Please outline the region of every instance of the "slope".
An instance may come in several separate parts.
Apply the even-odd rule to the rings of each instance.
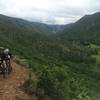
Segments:
[[[4,31],[11,32],[18,32],[33,33],[41,33],[39,34],[43,33],[41,34],[46,34],[50,33],[50,30],[46,24],[38,23],[36,22],[32,22],[17,18],[5,16],[6,15],[0,15],[0,31],[3,32],[1,31],[6,32]]]
[[[70,40],[76,40],[74,39],[79,40],[84,40],[82,41],[86,40],[87,42],[87,40],[99,42],[100,40],[100,26],[99,28],[100,24],[100,12],[96,13],[92,15],[87,15],[81,18],[81,19],[74,23],[69,26],[70,25],[66,25],[65,30],[64,28],[63,34],[60,34],[62,37]]]
[[[18,53],[18,55],[24,56],[28,58],[32,58],[33,53],[37,55],[38,54],[40,50],[37,51],[38,47],[39,49],[41,45],[49,44],[49,41],[53,40],[49,37],[52,37],[47,35],[50,33],[51,33],[47,25],[40,23],[31,22],[16,18],[8,17],[9,16],[0,15],[0,46],[2,46],[6,47],[11,48],[14,53]]]

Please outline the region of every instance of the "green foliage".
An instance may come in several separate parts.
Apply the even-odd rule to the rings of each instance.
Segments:
[[[29,69],[28,77],[24,83],[23,86],[26,91],[32,94],[34,94],[36,92],[37,86],[37,80],[32,80],[32,69]]]
[[[48,66],[42,66],[42,70],[41,71],[38,75],[37,87],[38,91],[40,88],[43,92],[44,90],[44,95],[48,95],[50,97],[54,100],[56,99],[59,100],[68,100],[66,99],[71,100],[91,100],[89,99],[88,88],[84,85],[84,81],[86,81],[81,79],[81,80],[75,79],[75,77],[73,77],[70,71],[67,66],[63,66],[57,67],[59,66],[54,66],[51,68]]]
[[[96,13],[92,15],[87,15],[83,17],[79,20],[76,22],[72,24],[64,26],[67,27],[63,30],[62,34],[59,35],[64,39],[71,40],[76,40],[81,41],[81,44],[83,41],[83,44],[88,44],[90,42],[95,43],[100,45],[100,27],[99,29],[100,23],[100,12]]]
[[[100,93],[100,87],[99,89],[100,83],[100,73],[93,69],[97,69],[97,65],[99,65],[99,57],[96,55],[100,53],[99,48],[94,48],[94,45],[91,46],[91,42],[93,43],[99,41],[99,37],[97,33],[98,38],[97,41],[95,39],[91,40],[95,36],[90,34],[92,33],[89,31],[86,32],[84,28],[85,26],[84,19],[80,20],[75,26],[71,25],[75,28],[73,30],[72,28],[69,30],[65,32],[69,34],[66,37],[66,33],[63,38],[57,37],[53,35],[48,34],[50,30],[48,29],[47,25],[37,23],[33,23],[23,20],[0,15],[0,45],[6,47],[10,48],[13,52],[14,54],[19,56],[19,58],[17,58],[17,62],[21,64],[26,64],[30,65],[28,66],[31,70],[29,72],[29,76],[24,85],[25,88],[32,93],[38,93],[39,91],[39,95],[41,98],[40,94],[43,96],[47,95],[51,98],[55,100],[92,100],[91,91],[95,94],[94,95],[95,99],[97,95],[97,92]],[[32,73],[33,69],[34,70],[37,76],[37,80],[33,81],[31,77]],[[82,34],[84,33],[89,33],[86,35]]]

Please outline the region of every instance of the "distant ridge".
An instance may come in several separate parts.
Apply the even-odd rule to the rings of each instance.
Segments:
[[[69,25],[66,25],[65,29],[63,30],[63,34],[59,34],[62,35],[60,36],[66,39],[70,39],[74,40],[72,39],[81,40],[89,40],[93,41],[98,42],[100,41],[100,12],[98,12],[96,13],[91,15],[87,15],[83,17],[76,22],[72,24],[71,24],[70,28]]]

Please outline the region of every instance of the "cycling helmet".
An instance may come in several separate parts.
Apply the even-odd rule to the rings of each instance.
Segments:
[[[9,52],[9,49],[5,49],[4,52],[6,54],[10,53]]]

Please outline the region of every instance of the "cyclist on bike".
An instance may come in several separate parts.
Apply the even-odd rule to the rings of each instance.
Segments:
[[[1,62],[0,65],[0,67],[3,62],[4,61],[5,61],[8,68],[8,73],[10,73],[12,69],[11,65],[10,60],[12,56],[12,55],[9,49],[3,49],[3,47],[0,53]]]

